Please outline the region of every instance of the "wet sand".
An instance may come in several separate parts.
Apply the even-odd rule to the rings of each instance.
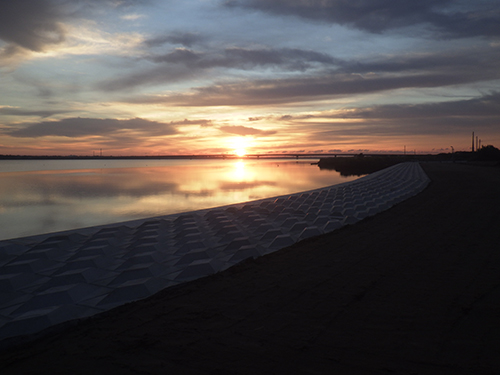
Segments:
[[[452,164],[429,163],[422,166],[432,181],[426,190],[389,210],[329,234],[306,240],[272,254],[239,265],[219,274],[167,289],[145,300],[126,305],[88,319],[51,330],[33,341],[0,352],[0,369],[3,374],[45,373],[120,374],[256,374],[294,373],[301,374],[494,374],[500,371],[500,274],[500,169]]]

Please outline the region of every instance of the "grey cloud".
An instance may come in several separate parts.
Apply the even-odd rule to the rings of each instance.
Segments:
[[[167,35],[161,35],[148,39],[143,43],[148,47],[155,47],[160,46],[166,44],[178,44],[182,45],[186,47],[190,47],[201,42],[205,40],[205,37],[195,33],[183,32],[178,32]]]
[[[2,114],[12,116],[38,116],[42,118],[44,118],[52,116],[56,114],[66,113],[68,111],[59,111],[53,110],[55,111],[41,110],[26,110],[17,108],[7,107],[0,107],[0,114]]]
[[[29,1],[31,0],[17,0],[15,1],[3,1],[1,6],[0,17],[0,39],[10,43],[35,51],[42,51],[48,45],[53,44],[57,44],[63,41],[65,36],[60,22],[63,17],[61,10],[58,6],[58,2],[47,0]]]
[[[129,0],[125,1],[105,0],[21,0],[10,1],[6,0],[1,2],[0,21],[0,39],[10,44],[24,48],[28,50],[39,52],[45,50],[52,45],[58,44],[64,41],[66,36],[66,32],[62,24],[65,20],[81,17],[96,8],[109,7],[124,7],[136,4],[148,3],[144,0]],[[15,51],[11,49],[10,52]]]
[[[283,115],[276,119],[279,121],[286,121],[284,122],[296,120],[298,118],[297,116],[287,115]],[[312,115],[300,115],[299,118],[301,119],[305,119],[314,118],[314,116]]]
[[[488,9],[480,10],[471,9],[470,11],[441,15],[438,14],[431,17],[428,20],[436,29],[441,37],[447,38],[460,37],[476,37],[481,36],[494,38],[500,36],[500,12],[498,9],[498,4],[492,0],[491,5]],[[474,2],[471,2],[471,7],[474,8]]]
[[[254,49],[233,48],[224,50],[225,58],[223,61],[227,61],[230,65],[238,66],[253,65],[267,65],[282,66],[291,70],[305,70],[311,66],[311,63],[316,63],[328,65],[335,65],[339,61],[326,54],[308,50],[284,48],[282,49]]]
[[[220,67],[226,68],[249,69],[259,66],[278,66],[293,70],[305,70],[310,67],[312,63],[331,65],[335,64],[339,61],[326,54],[299,49],[260,49],[228,48],[218,52],[198,52],[183,48],[179,48],[167,54],[160,56],[155,56],[151,58],[154,62],[161,63],[176,63],[185,64],[192,68],[206,69]]]
[[[177,122],[172,121],[168,124],[171,125],[176,125],[174,126],[181,125],[195,125],[203,127],[209,127],[213,125],[211,120],[206,119],[192,120],[185,119],[181,121],[175,121]]]
[[[342,116],[346,118],[383,119],[407,119],[416,118],[420,119],[431,118],[453,117],[457,119],[461,117],[463,118],[471,117],[476,121],[480,118],[497,118],[500,122],[500,93],[496,92],[476,98],[464,100],[442,102],[440,103],[432,103],[409,105],[385,105],[372,108],[350,110]]]
[[[196,77],[212,69],[221,68],[231,68],[243,70],[248,70],[260,66],[274,66],[283,69],[304,71],[315,64],[331,66],[341,62],[326,54],[300,49],[258,49],[228,48],[221,51],[209,52],[199,52],[184,48],[178,48],[166,54],[157,56],[149,56],[148,59],[160,65],[144,71],[100,82],[96,87],[105,91],[117,91],[147,85],[177,82]]]
[[[455,36],[459,37],[474,36],[500,36],[500,16],[496,0],[486,1],[481,6],[474,2],[469,2],[464,10],[464,3],[453,0],[400,0],[396,1],[388,0],[360,0],[356,1],[346,0],[233,0],[226,2],[226,6],[255,9],[275,15],[290,15],[312,20],[346,25],[374,33],[379,33],[386,30],[419,24],[428,24],[445,36]]]
[[[0,48],[0,66],[9,64],[9,62],[16,62],[20,56],[21,58],[25,51],[22,47],[11,43],[6,45],[2,48]]]
[[[109,119],[77,118],[68,118],[58,121],[47,121],[30,124],[26,127],[21,129],[7,130],[7,134],[14,137],[27,137],[34,138],[48,136],[59,136],[73,138],[85,136],[118,136],[125,131],[129,131],[136,132],[142,135],[159,136],[176,134],[177,130],[173,124],[164,123],[138,118],[125,120]]]
[[[325,97],[337,97],[386,91],[404,88],[431,88],[500,79],[500,49],[490,47],[483,49],[476,48],[422,55],[409,55],[388,57],[374,61],[360,61],[356,62],[335,60],[336,67],[327,67],[315,73],[292,78],[259,80],[219,84],[194,89],[191,93],[157,97],[130,98],[129,102],[142,103],[159,103],[192,106],[247,105],[268,105],[321,99]]]
[[[398,55],[390,57],[385,57],[370,61],[344,61],[340,63],[341,67],[338,71],[361,74],[372,73],[389,73],[412,72],[429,72],[433,71],[451,74],[456,73],[464,74],[468,76],[483,76],[487,79],[490,74],[493,78],[500,69],[500,50],[497,48],[468,48],[455,51],[447,51],[435,53],[415,54]],[[477,67],[472,70],[471,67]]]
[[[365,78],[357,74],[329,74],[291,79],[271,80],[260,80],[249,82],[209,86],[196,89],[193,93],[182,95],[176,95],[156,97],[146,97],[131,99],[124,101],[140,104],[148,103],[152,104],[157,103],[191,106],[251,105],[271,105],[316,100],[327,97],[343,97],[351,95],[371,93],[404,88],[420,88],[445,86],[476,81],[473,77],[464,76],[459,74],[433,73],[429,74],[394,76],[378,76]]]
[[[244,136],[248,135],[259,136],[265,136],[272,135],[276,133],[275,131],[265,131],[258,129],[250,127],[240,126],[222,126],[218,129],[226,133],[234,134]]]
[[[316,115],[317,123],[310,119],[304,125],[301,121],[304,117],[299,116],[293,117],[291,123],[295,126],[312,126],[318,131],[311,136],[315,139],[333,136],[338,137],[372,135],[431,134],[447,134],[458,131],[468,132],[472,129],[497,129],[500,122],[500,93],[493,93],[479,97],[470,99],[409,105],[381,105],[368,108],[347,108],[339,113]],[[361,119],[365,121],[352,123],[350,119]],[[329,124],[327,119],[336,119]]]
[[[135,73],[130,73],[124,76],[101,81],[96,86],[97,89],[110,92],[134,88],[146,85],[156,85],[166,83],[173,83],[178,82],[195,77],[197,72],[194,71],[183,65],[171,65],[169,66],[161,66]]]

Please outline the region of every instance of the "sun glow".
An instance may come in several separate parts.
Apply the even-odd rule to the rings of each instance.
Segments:
[[[246,150],[244,149],[236,149],[235,152],[236,155],[240,157],[242,157],[246,155]]]
[[[233,144],[232,142],[233,148],[233,153],[239,157],[244,157],[247,153],[246,151],[247,143],[246,139],[243,137],[238,137],[233,139]]]

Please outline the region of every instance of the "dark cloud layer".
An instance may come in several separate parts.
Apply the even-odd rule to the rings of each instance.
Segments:
[[[59,7],[58,2],[47,0],[39,0],[35,1],[25,0],[18,0],[14,1],[2,1],[0,15],[0,39],[33,51],[42,51],[48,45],[61,43],[64,40],[65,34],[60,22],[64,15]]]
[[[323,53],[300,49],[291,49],[287,48],[277,49],[249,49],[232,47],[212,52],[200,51],[184,48],[178,48],[163,55],[148,56],[147,59],[157,64],[155,68],[100,82],[97,87],[105,91],[117,91],[146,85],[178,82],[200,76],[214,69],[227,69],[250,70],[261,67],[278,68],[282,71],[304,71],[319,66],[333,66],[341,61]]]
[[[377,118],[388,119],[415,119],[453,117],[456,119],[463,118],[470,118],[475,120],[489,118],[496,118],[496,122],[500,121],[500,93],[495,92],[481,97],[466,100],[450,101],[438,103],[430,103],[410,105],[385,105],[367,109],[359,109],[351,111],[343,115],[343,117],[350,118],[377,119]]]
[[[278,120],[285,121],[291,128],[306,126],[311,128],[310,139],[327,139],[333,137],[362,137],[367,135],[374,136],[407,135],[454,135],[458,132],[463,133],[468,133],[474,130],[495,131],[500,123],[500,94],[496,92],[476,98],[435,103],[388,105],[380,105],[371,107],[349,108],[331,114],[325,113],[313,116],[309,115],[303,116],[283,116]],[[363,120],[360,122],[351,120]]]
[[[260,105],[297,102],[380,92],[406,88],[433,88],[500,79],[500,50],[494,47],[487,49],[466,48],[457,51],[397,56],[381,57],[377,60],[343,61],[326,56],[324,60],[318,59],[332,64],[312,73],[290,78],[251,80],[195,88],[191,93],[157,97],[145,97],[125,100],[129,102],[159,104],[157,103],[191,106],[246,105]]]
[[[431,88],[471,82],[475,81],[474,77],[463,76],[459,74],[431,73],[416,75],[363,77],[356,74],[336,74],[276,80],[260,80],[249,82],[227,84],[198,88],[193,93],[155,97],[142,97],[129,99],[124,101],[139,104],[156,104],[194,106],[241,106],[260,105],[260,106],[319,100],[328,98],[343,97],[360,94],[366,94],[406,88]]]
[[[53,45],[63,42],[66,37],[66,32],[62,23],[66,20],[81,17],[96,9],[104,7],[122,7],[149,2],[145,0],[128,0],[122,1],[106,0],[3,0],[0,3],[0,39],[10,44],[9,49],[11,54],[14,50],[13,46],[21,47],[32,51],[41,52]]]
[[[374,33],[379,33],[386,30],[419,24],[425,24],[430,25],[444,36],[452,37],[481,36],[500,36],[500,17],[497,0],[491,0],[486,7],[475,6],[474,2],[469,2],[467,10],[455,7],[463,4],[453,0],[401,0],[395,1],[389,0],[240,0],[226,1],[226,6],[250,8],[277,15],[291,15],[307,19],[347,25]]]
[[[7,134],[14,137],[27,137],[34,138],[48,136],[57,136],[75,138],[89,136],[96,136],[119,135],[126,131],[136,132],[142,135],[153,136],[171,135],[178,133],[174,124],[164,123],[138,118],[125,120],[109,119],[77,118],[68,118],[57,121],[47,121],[31,124],[24,128],[7,131]]]

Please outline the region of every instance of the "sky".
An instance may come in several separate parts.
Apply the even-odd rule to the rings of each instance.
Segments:
[[[382,153],[404,152],[433,153],[471,150],[473,131],[483,145],[500,146],[500,6],[496,0],[91,0],[0,0],[0,154],[31,155],[145,155],[185,154]]]

